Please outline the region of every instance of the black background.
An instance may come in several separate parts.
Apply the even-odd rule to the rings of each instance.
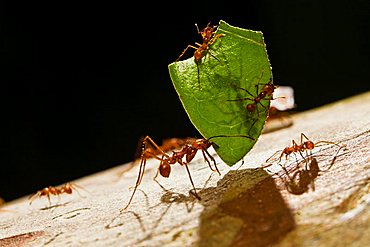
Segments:
[[[45,186],[59,184],[131,161],[135,152],[139,138],[148,134],[160,143],[163,138],[172,137],[199,136],[183,109],[169,77],[167,65],[175,60],[186,46],[200,40],[194,24],[204,27],[209,22],[216,24],[221,19],[232,25],[263,32],[273,70],[275,84],[293,86],[298,111],[306,110],[345,98],[369,90],[370,50],[369,46],[370,14],[369,0],[329,1],[316,0],[284,1],[265,0],[261,1],[222,1],[173,1],[168,4],[123,1],[116,3],[71,3],[60,1],[17,3],[2,3],[1,10],[1,76],[6,82],[4,120],[5,144],[3,148],[5,161],[1,163],[0,197],[9,200],[31,193]],[[190,51],[185,58],[193,56]]]

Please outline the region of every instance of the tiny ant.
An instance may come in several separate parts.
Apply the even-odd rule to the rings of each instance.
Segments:
[[[142,145],[142,149],[141,160],[138,177],[132,194],[127,204],[121,211],[127,209],[131,202],[137,189],[141,182],[144,174],[146,162],[148,158],[154,158],[160,161],[158,169],[154,179],[156,179],[158,173],[163,177],[169,177],[171,170],[171,165],[178,163],[186,168],[191,184],[193,188],[193,194],[199,201],[201,197],[197,194],[196,189],[189,170],[188,165],[194,158],[198,151],[201,151],[204,159],[207,163],[212,172],[217,172],[220,176],[221,174],[212,155],[208,152],[208,148],[212,146],[212,142],[209,140],[213,138],[224,137],[242,137],[252,139],[251,137],[243,135],[237,136],[228,136],[220,135],[218,136],[214,136],[207,139],[198,139],[194,140],[192,144],[185,144],[181,149],[177,151],[173,151],[172,155],[169,155],[162,150],[159,145],[158,145],[147,135],[143,140]],[[157,149],[156,153],[151,149],[146,148],[147,144],[151,145]],[[162,156],[157,156],[157,150]],[[212,161],[214,167],[212,167],[210,160]],[[185,161],[182,159],[185,158]]]
[[[274,91],[276,87],[272,82],[272,78],[270,77],[269,81],[266,83],[261,85],[263,85],[264,85],[260,93],[259,90],[258,86],[262,84],[260,84],[260,82],[263,76],[264,72],[262,70],[262,74],[257,84],[255,85],[256,89],[256,96],[255,96],[245,89],[240,87],[237,89],[240,89],[244,91],[252,97],[246,97],[237,99],[227,100],[230,101],[242,101],[249,100],[253,102],[246,105],[246,107],[247,111],[251,113],[257,111],[258,116],[259,114],[257,104],[260,104],[267,111],[266,107],[261,103],[262,100],[266,100],[270,101],[274,99],[273,96]]]
[[[69,183],[67,183],[59,187],[48,186],[38,191],[34,194],[29,197],[30,202],[29,203],[30,206],[34,200],[38,197],[47,196],[49,203],[50,206],[51,204],[50,195],[57,195],[59,196],[61,194],[72,194],[74,189],[79,195],[77,188],[83,189],[83,188],[75,184]]]
[[[290,176],[288,171],[283,165],[279,164],[285,172],[287,179],[281,177],[288,192],[295,195],[300,195],[308,191],[310,186],[313,192],[315,188],[314,180],[319,176],[319,172],[324,172],[329,170],[334,163],[340,150],[346,146],[341,146],[338,150],[334,156],[327,169],[323,170],[320,169],[317,159],[311,155],[300,162],[305,162],[305,169],[299,169],[299,164],[296,167],[298,170],[294,172],[293,176]]]
[[[211,26],[209,22],[206,27],[202,30],[199,30],[198,26],[196,23],[195,25],[197,29],[198,35],[199,33],[202,37],[202,44],[195,42],[196,46],[192,45],[188,45],[176,60],[176,62],[182,57],[189,48],[195,49],[194,55],[195,62],[197,66],[198,74],[198,83],[200,83],[199,72],[199,62],[200,64],[202,58],[209,52],[210,45],[215,44],[216,40],[226,35],[224,34],[215,34],[215,30],[217,27],[217,25]],[[216,57],[211,54],[210,55],[219,61]]]
[[[272,82],[272,77],[270,77],[269,81],[263,85],[261,92],[259,92],[259,85],[264,73],[262,69],[262,74],[257,84],[255,85],[256,89],[256,96],[252,95],[247,89],[241,88],[237,88],[244,91],[252,97],[246,97],[237,99],[227,100],[230,101],[242,101],[249,100],[253,102],[246,105],[246,110],[250,113],[254,113],[256,110],[258,117],[260,113],[257,106],[259,103],[264,109],[265,107],[265,112],[268,112],[268,110],[261,102],[262,100],[266,100],[270,101],[274,99],[273,96],[274,91],[276,87]],[[258,120],[258,118],[256,118],[254,122],[252,124],[248,132],[250,134],[251,129]]]
[[[341,148],[343,147],[334,142],[328,141],[319,141],[315,143],[308,139],[308,137],[303,133],[301,133],[300,144],[297,144],[293,139],[292,142],[292,146],[285,147],[283,150],[279,150],[274,153],[271,157],[266,160],[266,163],[278,161],[279,162],[281,162],[282,157],[285,156],[286,160],[288,160],[288,157],[292,154],[294,154],[299,153],[304,160],[305,158],[302,154],[302,152],[306,151],[306,157],[308,157],[308,151],[312,152],[312,151],[317,145],[321,143],[328,144],[332,144],[338,146]],[[280,154],[276,159],[276,154],[280,153]],[[306,139],[305,141],[302,139]],[[268,165],[269,166],[272,164]]]

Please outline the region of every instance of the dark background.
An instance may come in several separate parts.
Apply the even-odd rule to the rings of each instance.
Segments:
[[[370,9],[368,0],[332,1],[313,0],[287,1],[264,0],[235,2],[229,1],[183,1],[173,5],[141,2],[99,3],[89,2],[82,4],[52,1],[40,3],[3,3],[1,7],[1,76],[6,83],[3,117],[5,142],[2,148],[4,152],[0,173],[0,197],[9,200],[28,194],[49,185],[56,185],[131,161],[135,152],[139,138],[148,134],[160,143],[163,138],[172,137],[199,136],[183,109],[169,77],[167,65],[175,60],[186,46],[200,40],[194,24],[204,27],[209,22],[216,24],[222,19],[232,25],[263,32],[273,70],[275,84],[293,86],[298,110],[303,111],[348,97],[369,90],[370,62],[369,34],[370,26]],[[190,51],[185,58],[193,56]]]

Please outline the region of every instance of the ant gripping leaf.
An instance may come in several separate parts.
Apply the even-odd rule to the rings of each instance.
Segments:
[[[212,29],[212,37],[217,37],[207,44],[207,48],[203,55],[201,63],[197,63],[193,57],[186,60],[177,61],[169,65],[170,76],[184,108],[193,124],[205,139],[221,135],[225,138],[214,138],[213,146],[220,157],[225,163],[231,166],[241,160],[253,147],[261,133],[268,115],[268,111],[272,97],[260,97],[261,101],[255,104],[256,109],[252,111],[247,110],[247,105],[253,103],[247,99],[259,97],[261,92],[266,93],[266,85],[273,87],[272,73],[262,33],[232,26],[221,20],[217,28]],[[252,138],[227,138],[227,136],[243,136],[244,134]]]

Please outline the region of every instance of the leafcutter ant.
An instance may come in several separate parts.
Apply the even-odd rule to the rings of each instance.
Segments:
[[[255,85],[256,89],[256,95],[254,95],[244,88],[239,87],[237,88],[244,91],[251,97],[247,97],[236,99],[232,99],[227,101],[244,101],[248,100],[252,102],[250,103],[249,103],[245,106],[247,111],[251,113],[257,112],[257,117],[253,123],[252,124],[248,132],[250,135],[250,132],[254,125],[258,120],[259,115],[260,115],[258,107],[258,104],[264,108],[267,113],[269,109],[266,108],[261,102],[262,100],[266,100],[270,101],[274,99],[273,96],[274,91],[276,87],[272,82],[272,78],[271,76],[268,82],[264,84],[260,84],[260,82],[263,76],[264,72],[262,70],[262,74],[257,84]],[[259,93],[259,85],[263,85],[262,89]]]
[[[330,163],[328,168],[324,170],[320,169],[317,159],[311,155],[307,157],[299,163],[297,165],[294,170],[296,171],[290,176],[288,171],[285,166],[279,164],[282,168],[287,177],[280,176],[288,192],[295,195],[300,195],[308,191],[310,187],[315,192],[315,187],[314,180],[318,177],[320,172],[324,172],[329,170],[334,163],[340,150],[346,146],[341,146],[336,153]],[[299,167],[300,163],[305,163],[305,167],[303,169]]]
[[[266,160],[266,163],[270,163],[278,161],[280,163],[282,158],[285,156],[286,160],[288,160],[288,157],[292,154],[296,155],[298,152],[304,161],[309,155],[312,155],[312,150],[320,144],[332,144],[342,148],[339,144],[334,142],[328,141],[319,141],[315,143],[313,141],[309,140],[307,136],[303,133],[301,133],[300,144],[297,144],[293,139],[292,142],[292,146],[285,147],[283,150],[279,150],[277,151],[270,157]],[[302,152],[306,152],[306,157],[303,156]],[[272,165],[270,164],[266,166],[265,167]],[[310,154],[308,152],[309,150]]]
[[[194,55],[194,59],[197,66],[198,78],[198,82],[200,87],[199,63],[200,64],[203,57],[208,53],[214,58],[218,61],[220,61],[218,59],[209,52],[210,46],[216,42],[216,40],[226,35],[224,34],[215,34],[215,30],[217,29],[217,25],[212,26],[209,22],[206,27],[200,31],[197,24],[195,24],[197,31],[202,37],[202,43],[195,42],[196,46],[192,45],[188,45],[176,60],[176,62],[182,57],[189,48],[195,49]]]
[[[213,138],[224,137],[238,137],[254,139],[248,136],[242,135],[233,136],[219,135],[218,136],[214,136],[207,139],[198,139],[194,140],[191,144],[186,144],[179,150],[174,150],[171,156],[165,152],[147,135],[143,140],[142,145],[142,149],[141,160],[137,180],[132,194],[127,204],[121,211],[123,211],[128,208],[134,196],[137,189],[141,182],[144,175],[145,168],[147,159],[152,158],[156,159],[160,162],[157,173],[154,178],[155,179],[159,173],[163,177],[169,177],[171,170],[171,166],[177,163],[186,168],[193,190],[192,192],[196,198],[200,200],[200,197],[197,192],[193,181],[190,172],[188,165],[194,158],[198,151],[201,151],[204,159],[207,163],[212,172],[217,172],[220,176],[220,172],[218,168],[215,159],[207,150],[214,144],[209,140]],[[145,147],[149,144],[154,147],[157,151],[154,151]],[[158,157],[158,152],[161,154]]]
[[[83,189],[82,187],[75,184],[69,183],[67,183],[59,187],[48,186],[38,191],[34,194],[29,197],[30,202],[29,203],[30,206],[34,200],[38,197],[42,197],[45,196],[48,198],[49,204],[50,206],[51,204],[50,195],[58,195],[58,197],[62,194],[72,194],[74,189],[81,197],[81,195],[76,188]]]

